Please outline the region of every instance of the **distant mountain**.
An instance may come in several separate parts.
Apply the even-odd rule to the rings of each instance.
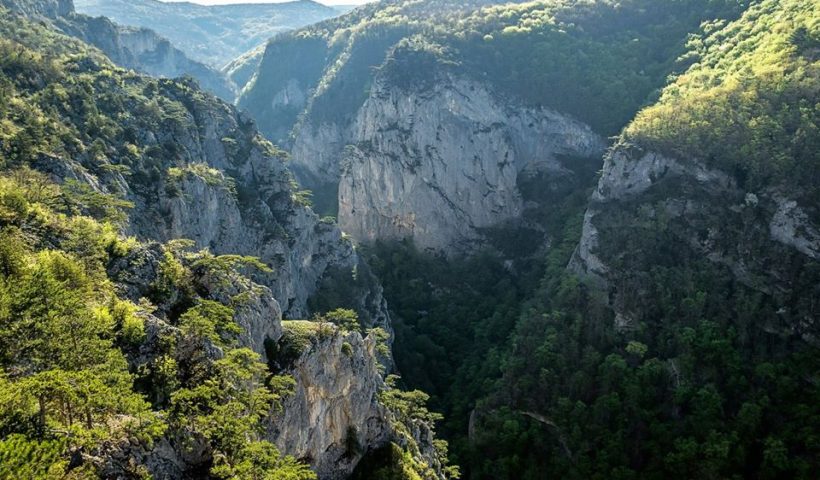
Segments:
[[[76,12],[72,0],[0,0],[0,6],[7,8],[14,12],[38,21],[47,23],[63,33],[79,39],[100,49],[117,65],[135,70],[155,77],[174,78],[184,76],[192,76],[206,90],[229,102],[234,100],[236,87],[228,78],[216,69],[197,61],[192,60],[183,52],[175,47],[165,38],[148,28],[122,26],[102,16],[93,17]]]
[[[189,3],[166,3],[155,0],[76,0],[77,11],[90,15],[107,17],[120,24],[151,28],[167,38],[176,46],[192,58],[220,68],[239,56],[263,43],[276,34],[285,31],[295,29],[339,15],[344,11],[307,0],[273,4],[245,4],[206,6]]]

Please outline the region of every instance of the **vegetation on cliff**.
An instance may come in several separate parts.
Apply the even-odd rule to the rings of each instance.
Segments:
[[[616,134],[664,83],[668,75],[687,66],[676,62],[690,33],[697,32],[701,21],[718,18],[734,18],[744,6],[736,0],[695,0],[662,3],[645,0],[583,2],[571,0],[544,0],[497,5],[487,1],[451,2],[439,0],[383,2],[358,9],[346,15],[275,38],[269,44],[256,76],[242,95],[239,104],[253,113],[264,133],[278,142],[295,123],[300,112],[313,124],[348,120],[366,99],[373,77],[373,70],[391,59],[394,47],[411,38],[417,43],[431,43],[439,61],[402,70],[399,76],[406,81],[435,78],[435,64],[446,65],[447,70],[481,80],[522,104],[544,106],[575,116],[603,134]],[[308,98],[305,102],[271,106],[271,99],[295,80]],[[281,62],[291,57],[301,60]]]
[[[25,165],[0,173],[0,349],[0,434],[0,475],[30,478],[97,478],[101,465],[83,458],[82,453],[104,457],[132,442],[148,452],[163,437],[187,436],[191,442],[207,445],[209,471],[214,478],[250,478],[255,475],[284,475],[288,478],[314,478],[307,467],[279,454],[274,445],[262,439],[261,420],[287,391],[287,378],[271,376],[257,354],[236,344],[239,327],[233,322],[234,308],[184,291],[195,286],[192,269],[202,256],[166,250],[161,283],[152,299],[141,299],[138,305],[120,297],[106,270],[108,265],[141,247],[136,240],[121,237],[110,219],[79,214],[91,209],[86,197],[61,187]],[[181,309],[182,315],[167,317],[167,324],[153,315],[169,293],[176,299],[170,310]],[[139,478],[148,475],[146,466],[132,460],[124,471]],[[160,346],[151,351],[142,346],[149,340]],[[100,193],[96,200],[105,203],[108,199]]]
[[[820,108],[816,105],[820,94],[820,17],[815,3],[810,1],[763,1],[750,8],[739,21],[728,25],[718,21],[709,24],[706,34],[690,38],[687,59],[696,64],[665,88],[659,102],[642,111],[624,132],[624,139],[647,148],[679,157],[700,159],[709,165],[730,172],[747,190],[756,191],[783,183],[803,189],[809,204],[817,205],[820,200],[816,186],[820,180]]]
[[[269,290],[246,277],[256,270],[272,274],[270,267],[252,257],[195,251],[191,241],[175,240],[163,245],[124,236],[135,205],[126,199],[170,189],[191,176],[242,200],[248,185],[238,185],[223,171],[188,160],[197,154],[185,150],[184,140],[203,125],[199,116],[230,112],[230,107],[185,80],[153,80],[116,67],[96,49],[0,8],[0,341],[0,477],[47,478],[97,478],[108,476],[149,479],[151,474],[205,478],[285,478],[295,480],[316,478],[306,463],[280,453],[267,434],[266,425],[293,387],[293,379],[270,370],[258,353],[242,345],[243,327],[240,321],[247,304]],[[228,151],[228,162],[249,156],[250,147],[276,161],[282,155],[257,134],[248,120],[218,142]],[[154,132],[175,132],[177,141],[157,142]],[[265,320],[278,323],[276,310],[264,310]]]
[[[725,172],[734,183],[720,192],[680,176],[670,176],[639,196],[590,207],[596,209],[597,255],[606,262],[608,287],[602,291],[600,279],[579,276],[568,268],[582,231],[583,207],[560,214],[538,281],[504,267],[503,257],[477,257],[468,261],[445,260],[414,251],[410,246],[376,247],[374,265],[385,283],[386,295],[398,318],[396,360],[409,386],[429,389],[434,407],[446,412],[445,432],[453,447],[454,457],[469,478],[812,478],[818,467],[818,390],[817,303],[820,269],[816,260],[770,239],[769,220],[777,206],[764,205],[764,195],[789,195],[817,219],[818,103],[817,8],[813,1],[756,1],[738,21],[709,23],[703,35],[690,37],[689,52],[680,60],[693,65],[670,82],[658,102],[642,111],[624,132],[614,161],[631,161],[649,150]],[[747,191],[761,194],[748,196],[747,210],[737,213]]]

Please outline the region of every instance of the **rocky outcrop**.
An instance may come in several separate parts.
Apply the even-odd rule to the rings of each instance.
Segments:
[[[314,336],[303,352],[285,371],[296,379],[295,392],[285,400],[282,413],[274,418],[270,426],[270,434],[281,450],[309,462],[321,479],[345,479],[367,452],[382,445],[391,438],[390,413],[378,401],[378,393],[384,386],[376,359],[376,340],[372,335],[364,338],[358,333],[341,332],[327,324],[320,325],[300,322],[299,328],[311,329]]]
[[[663,155],[652,152],[645,153],[640,150],[621,145],[606,155],[601,177],[591,200],[591,205],[584,217],[583,234],[570,264],[571,269],[578,273],[602,282],[610,270],[597,253],[600,246],[600,234],[594,219],[601,213],[600,206],[614,202],[631,199],[657,186],[658,182],[676,177],[682,177],[695,180],[699,185],[721,191],[736,189],[734,183],[728,175],[715,170],[711,170],[696,162],[684,163]]]
[[[482,230],[519,217],[524,209],[524,200],[518,188],[519,174],[536,172],[557,177],[569,172],[566,157],[598,157],[605,148],[604,141],[587,126],[564,115],[545,109],[522,108],[494,95],[488,87],[479,82],[447,75],[427,89],[403,89],[379,78],[352,126],[351,145],[342,154],[339,194],[339,219],[341,227],[358,241],[369,242],[380,239],[412,238],[419,247],[442,251],[463,251],[482,241]],[[326,156],[296,157],[296,161],[318,176],[334,171]],[[339,144],[321,137],[315,140],[332,152]]]
[[[323,277],[329,270],[353,273],[360,261],[351,243],[344,238],[336,224],[319,221],[319,217],[295,199],[290,174],[280,155],[256,135],[252,122],[226,105],[215,101],[192,105],[187,126],[179,129],[148,131],[143,133],[146,149],[173,143],[182,156],[165,167],[165,182],[147,188],[123,178],[109,183],[126,186],[125,195],[135,203],[128,232],[140,238],[164,242],[180,238],[192,239],[198,248],[208,248],[215,254],[236,254],[258,257],[272,268],[272,273],[256,273],[253,280],[270,288],[288,318],[302,318],[308,315],[308,300],[316,292]],[[380,311],[363,312],[365,317],[387,322],[383,302],[366,301]],[[363,300],[379,292],[366,289],[353,294]]]
[[[813,321],[802,319],[785,321],[788,315],[803,308],[788,294],[797,284],[811,278],[809,264],[816,263],[820,249],[819,225],[809,206],[801,204],[782,188],[771,187],[761,191],[746,191],[728,173],[710,167],[696,159],[682,159],[643,150],[636,146],[621,143],[607,154],[602,175],[585,216],[582,236],[570,264],[572,270],[606,288],[619,328],[632,328],[642,319],[645,289],[639,287],[646,272],[659,264],[684,266],[705,260],[718,268],[726,269],[738,284],[770,298],[782,320],[772,330],[802,328],[805,339],[815,327]],[[641,236],[641,227],[661,237],[643,240],[641,253],[630,250],[636,243],[629,236]],[[664,243],[675,243],[675,251],[664,251]]]
[[[309,65],[288,75],[268,73],[275,52],[289,58],[299,52],[311,52],[316,59],[333,54],[320,38],[282,40],[270,44],[259,72],[239,102],[256,113],[267,134],[282,139],[292,127],[291,167],[299,183],[312,191],[319,212],[336,215],[343,230],[360,242],[409,238],[422,248],[459,254],[486,244],[489,230],[522,221],[530,199],[522,195],[521,182],[536,176],[548,191],[558,184],[572,183],[579,159],[600,159],[607,142],[588,126],[564,114],[544,108],[528,106],[501,94],[495,86],[470,74],[445,57],[442,48],[417,39],[401,40],[406,31],[389,32],[374,36],[375,40],[352,41],[348,58],[343,53],[338,67],[327,67],[321,81],[311,88],[311,73],[321,76],[322,66]],[[366,96],[352,86],[367,79]],[[367,69],[362,66],[373,61],[383,62],[377,69]]]
[[[213,334],[228,322],[228,313],[210,301],[229,307],[239,328],[238,344],[267,357],[271,345],[283,336],[282,316],[308,317],[310,301],[331,275],[346,288],[335,293],[340,301],[356,307],[365,325],[390,327],[381,288],[334,222],[320,220],[299,195],[282,153],[259,136],[252,121],[187,80],[152,79],[119,69],[97,53],[71,60],[76,73],[99,73],[99,90],[89,94],[88,102],[105,102],[106,118],[116,118],[114,133],[79,135],[71,142],[77,148],[60,150],[61,156],[41,154],[30,163],[60,183],[80,198],[76,205],[79,215],[99,206],[112,228],[120,227],[123,241],[112,248],[107,274],[119,296],[141,306],[123,306],[145,322],[139,340],[121,342],[131,372],[140,372],[140,389],[155,405],[168,406],[173,388],[161,389],[146,367],[169,355],[178,369],[170,374],[189,381],[196,366],[210,365],[233,349],[232,328]],[[296,392],[272,425],[269,438],[284,446],[284,453],[305,458],[324,476],[335,479],[351,471],[361,457],[390,435],[390,413],[377,402],[383,374],[378,362],[388,348],[379,330],[364,340],[359,333],[323,336],[286,371],[296,377]],[[175,425],[154,443],[134,438],[115,439],[76,455],[98,466],[106,478],[129,478],[151,472],[155,478],[179,478],[204,475],[213,459],[213,446],[184,425]],[[194,333],[185,315],[200,306],[216,325]],[[258,257],[264,265],[242,256]],[[319,417],[329,423],[316,426]]]
[[[258,257],[273,270],[269,273],[256,272],[253,281],[269,288],[287,318],[304,318],[310,315],[308,304],[328,273],[350,279],[365,270],[352,244],[333,222],[323,221],[299,199],[282,153],[261,138],[256,131],[253,122],[228,105],[202,93],[191,83],[161,81],[151,87],[160,90],[155,94],[180,108],[174,119],[149,120],[143,116],[123,119],[123,127],[135,133],[133,141],[138,152],[147,152],[124,174],[113,168],[97,168],[95,162],[80,155],[73,159],[44,158],[42,167],[58,181],[76,179],[98,191],[115,194],[132,202],[125,231],[141,240],[164,242],[182,238],[194,240],[196,249],[206,248],[216,255],[234,254]],[[389,330],[389,318],[377,281],[352,284],[344,301],[357,310],[367,326],[382,326]],[[109,165],[123,164],[122,151],[110,149],[104,162]],[[340,305],[327,305],[328,310]]]
[[[199,266],[193,270],[192,285],[202,298],[215,301],[232,308],[234,312],[234,321],[241,329],[238,340],[241,345],[252,349],[264,358],[267,354],[265,344],[269,341],[277,341],[282,335],[282,309],[269,288],[255,283],[235,270],[214,270]],[[125,256],[114,261],[108,268],[108,275],[115,283],[119,294],[135,303],[144,298],[157,298],[156,286],[161,274],[161,263],[170,249],[154,242],[139,245]],[[165,320],[152,316],[147,319],[149,338],[141,347],[142,355],[149,356],[159,350],[151,339],[172,328]],[[173,288],[163,294],[162,301],[158,301],[156,315],[166,319],[172,316],[172,310],[182,301],[179,289]],[[147,363],[146,359],[137,357],[133,361],[138,366]]]
[[[380,447],[395,437],[392,413],[379,402],[379,394],[385,387],[382,377],[384,369],[379,362],[385,339],[341,331],[331,324],[302,321],[282,321],[281,309],[268,288],[254,283],[234,270],[210,269],[201,264],[202,254],[178,254],[173,254],[192,270],[191,287],[200,297],[233,307],[235,321],[242,329],[238,339],[240,346],[251,348],[295,380],[294,390],[268,418],[266,439],[276,443],[282,452],[308,462],[322,479],[342,479],[347,477],[366,454]],[[144,465],[157,478],[179,478],[199,465],[206,464],[211,454],[207,446],[192,447],[178,432],[150,444],[124,440],[121,444],[109,445],[85,458],[114,477],[128,471],[132,464]],[[178,338],[179,362],[185,362],[186,351],[204,350],[210,360],[223,358],[223,350],[211,343],[186,345],[178,330],[167,319],[180,303],[186,303],[183,292],[171,287],[156,304],[156,315],[147,315],[145,340],[128,355],[133,368],[138,371],[155,362],[168,338]],[[109,274],[123,296],[133,301],[150,296],[156,298],[156,286],[161,280],[161,263],[171,250],[155,243],[138,246],[109,267]],[[416,455],[424,462],[437,460],[432,442],[433,434],[428,425],[417,425],[414,431],[419,446]]]
[[[202,248],[209,248],[215,253],[230,253],[258,257],[273,269],[272,273],[256,275],[256,280],[272,289],[274,297],[283,302],[283,309],[291,319],[307,316],[307,303],[328,268],[342,269],[350,272],[357,266],[358,259],[350,243],[343,239],[340,231],[334,224],[322,223],[317,216],[308,209],[295,204],[292,199],[287,174],[283,165],[264,155],[252,155],[248,169],[249,177],[234,180],[246,189],[253,184],[260,189],[259,196],[241,205],[236,195],[222,185],[214,185],[193,173],[186,173],[176,186],[179,191],[172,196],[159,192],[158,210],[140,198],[139,204],[149,211],[141,221],[133,225],[133,231],[143,238],[155,238],[166,241],[178,238],[191,238]]]
[[[811,221],[804,209],[796,201],[775,195],[774,199],[777,205],[777,209],[770,223],[770,233],[772,238],[781,243],[792,247],[807,256],[815,260],[820,260],[820,225]],[[760,202],[756,197],[748,199],[751,202]]]
[[[189,107],[186,119],[174,128],[142,130],[139,147],[147,149],[173,143],[179,156],[162,165],[164,177],[160,182],[144,184],[134,178],[115,175],[98,179],[74,163],[53,173],[89,180],[96,188],[118,191],[133,202],[128,231],[139,238],[165,242],[181,237],[195,240],[195,249],[208,248],[213,254],[239,254],[260,257],[273,271],[254,274],[254,280],[234,275],[227,278],[202,268],[194,271],[194,290],[203,297],[233,307],[235,322],[242,328],[239,343],[267,357],[269,344],[282,338],[282,311],[293,319],[308,316],[308,300],[332,276],[341,284],[355,283],[341,296],[359,311],[365,324],[391,327],[381,289],[335,224],[324,222],[295,199],[290,175],[279,153],[258,137],[251,122],[228,106],[212,99],[202,102],[191,102],[188,89],[166,82],[161,94]],[[295,392],[272,422],[269,438],[280,446],[283,453],[307,460],[323,478],[344,478],[367,452],[381,445],[390,433],[388,412],[378,404],[377,394],[382,383],[374,338],[363,339],[357,334],[335,336],[314,346],[287,371],[296,378]],[[156,478],[179,478],[192,466],[207,460],[207,449],[183,449],[181,438],[164,438],[154,445],[112,445],[94,460],[106,472],[127,472],[128,461],[147,466]],[[135,301],[151,295],[166,251],[155,242],[135,249],[108,269],[123,296]],[[174,329],[167,322],[153,318],[147,323],[146,341],[131,357],[134,369],[151,363],[160,351],[159,333]],[[169,317],[180,293],[171,291],[165,302],[158,302],[158,317]],[[220,356],[218,349],[211,349],[214,359]]]

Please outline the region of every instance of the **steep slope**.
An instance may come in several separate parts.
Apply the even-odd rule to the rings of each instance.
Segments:
[[[87,79],[73,72],[51,80],[72,86],[68,93],[90,103],[95,98],[113,95],[111,102],[92,109],[75,109],[69,104],[61,106],[63,114],[72,121],[67,130],[86,146],[80,149],[61,146],[69,155],[66,163],[44,162],[43,168],[53,169],[56,175],[95,179],[93,183],[106,192],[118,194],[134,204],[133,214],[129,216],[127,232],[140,238],[163,241],[186,237],[217,254],[228,253],[257,256],[276,269],[275,274],[259,274],[259,281],[270,286],[283,304],[286,315],[296,319],[308,314],[308,299],[317,289],[327,269],[353,271],[359,262],[352,246],[332,223],[323,222],[305,206],[293,188],[290,174],[283,162],[283,154],[257,135],[252,121],[190,84],[167,80],[149,80],[128,72],[117,76],[127,80],[121,85],[115,77],[107,81],[104,73],[113,71],[111,65],[91,65],[77,67],[93,77]],[[380,302],[375,299],[376,312],[363,312],[376,324],[385,324],[386,318],[378,311]],[[7,34],[24,39],[22,30],[12,29],[6,24]],[[59,37],[51,36],[36,42],[46,43]]]
[[[175,478],[224,478],[262,475],[300,479],[315,478],[304,464],[309,464],[324,478],[343,478],[368,454],[394,442],[435,479],[444,476],[440,453],[425,451],[404,431],[429,422],[415,413],[407,417],[391,398],[404,395],[385,384],[376,362],[389,356],[388,333],[370,326],[390,327],[380,289],[335,225],[321,222],[299,199],[279,151],[260,137],[249,120],[189,82],[148,78],[114,66],[99,50],[0,8],[0,227],[3,269],[0,273],[0,412],[0,474],[53,479],[54,475]],[[281,315],[306,315],[331,274],[346,280],[339,302],[359,309],[344,316],[356,320],[333,327],[334,317],[323,317],[305,346],[317,344],[295,359],[277,352],[276,344],[291,337]],[[289,441],[294,432],[311,430],[313,419],[301,410],[371,412],[383,433],[362,437],[354,453],[344,446],[359,417],[339,415],[306,449]],[[331,381],[315,372],[336,368],[339,376]],[[322,401],[347,397],[342,407]],[[337,365],[339,359],[353,359],[347,367]],[[322,393],[303,399],[303,390]]]
[[[606,157],[603,173],[580,229],[580,242],[574,255],[553,251],[543,286],[518,321],[504,363],[503,379],[494,398],[477,403],[471,418],[472,459],[467,462],[471,477],[521,478],[549,476],[576,478],[613,474],[646,478],[812,478],[819,454],[812,440],[820,419],[814,406],[818,400],[818,284],[818,140],[818,13],[816,1],[759,1],[736,22],[710,24],[709,33],[690,42],[696,64],[666,88],[659,101],[639,114]],[[528,438],[527,446],[498,442],[498,438]],[[496,475],[499,463],[507,465],[504,475]]]
[[[432,0],[420,2],[392,1],[360,8],[342,17],[272,40],[257,71],[238,102],[254,116],[267,137],[291,146],[294,172],[302,185],[314,191],[317,209],[336,216],[357,241],[368,242],[378,239],[411,238],[419,245],[450,253],[464,252],[489,239],[486,230],[520,220],[525,201],[517,184],[550,171],[553,185],[571,177],[578,159],[600,158],[605,145],[603,137],[620,129],[670,73],[688,33],[695,31],[703,19],[736,14],[738,7],[731,2],[679,2],[669,5],[642,1],[589,3],[546,1],[490,6],[490,2],[451,2]]]
[[[120,24],[151,29],[168,39],[190,57],[213,67],[220,68],[263,43],[278,33],[299,28],[339,15],[339,11],[310,0],[302,0],[279,3],[253,3],[207,6],[186,2],[171,3],[154,0],[75,0],[79,12],[94,16],[105,16]]]
[[[625,131],[617,146],[606,157],[603,174],[585,221],[585,231],[577,257],[581,270],[606,277],[610,268],[595,249],[621,242],[611,238],[611,228],[602,226],[630,209],[639,223],[648,215],[661,215],[692,252],[730,269],[739,282],[769,295],[795,288],[793,273],[804,263],[820,259],[817,207],[820,203],[816,186],[820,166],[817,100],[820,96],[817,11],[808,2],[792,1],[781,4],[763,1],[738,21],[695,43],[693,52],[699,63],[666,88],[659,102],[641,112]],[[652,205],[653,213],[637,213],[655,199],[664,197],[663,203]],[[640,304],[637,300],[620,299],[617,303]],[[776,265],[768,265],[769,258],[784,259]],[[628,308],[620,314],[629,319]]]
[[[262,45],[248,51],[237,57],[224,66],[222,70],[226,76],[232,80],[237,87],[237,91],[241,92],[253,76],[258,68],[266,47]]]
[[[236,87],[227,77],[215,69],[190,59],[166,39],[149,29],[125,27],[114,23],[104,17],[93,18],[82,15],[74,14],[60,19],[57,23],[63,31],[101,49],[117,64],[126,68],[131,68],[154,77],[175,78],[188,75],[195,78],[204,89],[229,102],[234,100],[236,93]]]
[[[404,244],[378,244],[368,259],[383,282],[396,327],[396,362],[409,386],[431,392],[433,408],[446,413],[442,430],[467,478],[813,478],[819,456],[814,441],[818,423],[818,339],[817,188],[818,13],[816,1],[755,2],[740,20],[707,22],[702,34],[691,36],[681,62],[692,67],[675,77],[651,107],[640,111],[607,154],[599,179],[570,187],[553,198],[540,179],[530,184],[554,206],[542,213],[553,234],[545,256],[517,262],[513,254],[441,259]],[[511,251],[530,252],[538,240],[513,234],[504,239]],[[422,75],[406,75],[409,84],[427,81]],[[430,72],[426,67],[407,69],[403,72]]]
[[[390,81],[390,76],[399,77],[405,73],[399,70],[406,56],[423,56],[427,53],[409,45],[406,51],[395,51],[388,67],[378,76],[352,127],[351,143],[342,154],[339,193],[339,224],[352,237],[364,243],[411,238],[419,248],[440,251],[471,251],[486,245],[486,233],[493,228],[513,230],[527,225],[522,219],[527,201],[518,189],[523,177],[540,175],[547,180],[542,187],[549,190],[575,176],[573,163],[601,156],[605,147],[604,140],[583,123],[550,110],[534,108],[516,108],[494,96],[483,84],[444,71],[435,73],[435,57],[426,62],[433,85],[426,87],[411,83],[403,88]]]
[[[174,78],[186,75],[192,76],[207,90],[230,102],[234,101],[236,88],[228,78],[216,70],[203,64],[190,59],[167,40],[150,29],[125,27],[116,24],[104,17],[94,18],[74,12],[73,0],[46,0],[35,2],[28,0],[3,0],[0,4],[12,10],[27,16],[51,22],[64,33],[80,39],[102,50],[113,61],[120,66],[133,69],[157,77]]]

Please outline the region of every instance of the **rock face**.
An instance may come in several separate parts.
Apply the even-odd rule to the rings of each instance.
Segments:
[[[390,321],[380,287],[335,224],[324,222],[306,206],[297,201],[292,179],[280,153],[258,136],[252,122],[231,107],[208,96],[197,96],[194,86],[163,81],[161,95],[186,107],[184,115],[172,127],[140,128],[138,147],[149,151],[173,144],[175,154],[163,156],[158,181],[141,181],[141,176],[110,173],[98,178],[73,162],[53,174],[78,178],[100,190],[119,193],[134,203],[127,232],[142,240],[165,242],[181,238],[194,240],[196,248],[207,248],[213,253],[257,256],[274,271],[252,275],[254,279],[232,278],[227,283],[204,272],[197,273],[197,290],[210,299],[229,304],[240,294],[245,298],[233,319],[244,329],[239,341],[265,356],[266,340],[277,341],[282,335],[282,314],[294,319],[309,316],[308,301],[330,276],[350,284],[345,299],[358,310],[365,324],[389,328]],[[380,445],[387,431],[388,415],[377,403],[376,393],[382,384],[375,352],[375,341],[354,334],[320,343],[293,368],[297,391],[273,426],[270,438],[277,441],[284,453],[307,459],[326,478],[337,478],[353,469],[363,454]],[[138,250],[110,271],[127,297],[137,301],[155,280],[162,254],[156,247]],[[180,458],[172,438],[154,451],[141,453],[145,464],[155,465],[171,479],[185,465],[197,461]],[[346,440],[356,427],[360,454],[348,454]],[[331,423],[317,425],[317,417]]]
[[[157,77],[176,78],[187,74],[198,80],[203,88],[228,101],[233,102],[235,95],[235,87],[231,81],[217,70],[190,59],[151,29],[124,27],[116,24],[104,17],[93,18],[75,12],[73,0],[0,0],[0,5],[25,16],[45,19],[53,23],[55,27],[66,33],[100,49],[115,63],[123,67],[133,69]]]
[[[194,81],[153,79],[119,69],[101,55],[78,49],[71,67],[76,74],[103,72],[88,99],[117,119],[115,133],[103,135],[77,135],[60,156],[37,153],[30,164],[58,183],[77,182],[67,186],[112,209],[104,209],[123,234],[135,236],[138,241],[126,241],[105,267],[119,295],[143,306],[136,314],[144,321],[145,335],[141,342],[121,346],[132,371],[141,371],[159,357],[172,354],[182,378],[191,377],[185,371],[198,355],[204,364],[224,357],[227,347],[209,335],[187,334],[183,316],[193,308],[215,301],[233,310],[233,319],[241,328],[238,344],[262,355],[283,336],[282,316],[308,317],[312,298],[329,282],[341,286],[334,299],[356,308],[365,326],[391,326],[382,290],[335,223],[320,220],[300,197],[282,154],[259,135],[253,122],[229,105],[200,90]],[[364,454],[382,445],[391,433],[389,412],[378,403],[378,393],[383,385],[378,359],[386,354],[379,330],[372,337],[335,333],[318,341],[288,369],[296,379],[296,393],[272,426],[269,438],[283,446],[284,453],[306,458],[325,478],[338,478],[349,473]],[[184,427],[173,427],[157,442],[147,446],[135,438],[109,442],[92,452],[77,452],[102,468],[104,478],[131,478],[132,467],[146,466],[156,478],[199,477],[212,459],[213,446]],[[150,378],[146,390],[155,405],[168,405],[170,391],[155,389]],[[257,262],[236,256],[256,256],[272,270],[246,267]],[[55,120],[77,128],[76,119],[55,116]],[[83,202],[76,208],[90,211],[91,205]],[[429,445],[430,434],[418,436]]]
[[[737,283],[771,298],[782,319],[774,319],[770,329],[803,329],[804,339],[817,328],[810,319],[786,320],[790,312],[797,309],[797,302],[788,295],[791,286],[800,281],[800,272],[820,258],[820,224],[817,210],[789,198],[789,192],[776,188],[753,192],[746,191],[727,173],[709,167],[695,159],[680,159],[643,150],[633,145],[619,144],[606,157],[602,176],[586,213],[582,236],[570,266],[577,273],[595,279],[609,290],[609,300],[615,311],[618,327],[631,328],[641,319],[642,292],[636,287],[639,275],[633,274],[651,267],[656,252],[644,251],[639,255],[630,251],[624,242],[630,227],[621,220],[628,219],[662,226],[662,230],[677,246],[674,256],[686,265],[701,259],[728,270]]]
[[[234,271],[226,272],[216,272],[201,268],[195,271],[194,286],[204,299],[216,301],[227,306],[231,306],[234,311],[234,320],[242,329],[238,339],[240,344],[253,350],[264,358],[268,355],[265,346],[267,341],[276,341],[282,336],[282,310],[270,289],[255,283],[248,278]],[[141,299],[149,297],[160,275],[160,265],[167,250],[157,243],[153,242],[139,246],[123,258],[119,259],[109,266],[108,275],[117,284],[120,295],[136,303]],[[171,291],[165,301],[157,306],[156,315],[166,318],[170,316],[170,311],[179,300],[179,291]],[[152,316],[147,323],[154,326],[153,330],[169,329],[173,328],[160,318]],[[149,340],[140,348],[148,355],[155,353],[154,344]],[[137,359],[136,365],[148,363]]]
[[[334,223],[324,222],[306,206],[297,202],[291,176],[280,153],[258,136],[251,120],[239,114],[231,107],[212,98],[196,102],[187,96],[194,91],[169,81],[164,96],[190,107],[175,128],[146,128],[140,124],[139,148],[150,150],[173,144],[176,154],[164,157],[157,182],[108,172],[93,174],[76,162],[44,161],[44,168],[58,179],[68,178],[79,179],[96,189],[124,196],[134,204],[126,231],[140,240],[166,242],[177,239],[192,239],[197,249],[208,248],[214,254],[234,254],[258,257],[273,269],[272,273],[257,273],[252,279],[271,289],[273,298],[277,299],[285,316],[292,318],[304,318],[309,315],[308,300],[316,293],[325,274],[351,277],[359,267],[360,260],[351,243]],[[378,282],[360,282],[351,291],[351,308],[357,308],[367,324],[389,327],[389,319]]]
[[[525,172],[560,175],[567,172],[567,157],[591,157],[600,155],[605,147],[603,140],[585,125],[566,116],[544,109],[518,108],[493,95],[487,87],[479,82],[447,75],[427,89],[403,89],[379,79],[357,117],[352,129],[351,146],[344,150],[339,188],[339,221],[343,229],[362,243],[385,239],[412,238],[419,247],[442,251],[468,250],[472,243],[481,242],[483,230],[521,216],[525,203],[518,188],[519,175]],[[296,156],[295,161],[317,176],[334,171],[326,156]],[[321,137],[316,140],[332,151],[338,144]]]
[[[99,48],[117,64],[155,77],[174,78],[186,75],[194,76],[203,88],[231,103],[235,95],[235,87],[229,79],[218,71],[201,63],[192,60],[153,30],[120,26],[103,17],[94,18],[83,15],[75,14],[62,18],[59,24],[64,31]]]
[[[274,418],[270,428],[271,436],[282,451],[309,461],[321,479],[344,479],[350,474],[366,452],[387,442],[391,438],[390,414],[378,401],[377,393],[384,387],[376,359],[376,341],[371,335],[363,339],[359,333],[344,333],[333,330],[319,336],[286,371],[296,379],[296,392],[285,400],[283,414]]]
[[[402,31],[385,33],[376,43],[351,47],[350,58],[337,69],[328,67],[319,85],[311,87],[310,74],[320,75],[323,69],[309,64],[285,77],[267,72],[276,52],[289,59],[298,51],[309,52],[317,58],[329,56],[327,44],[316,39],[271,42],[253,85],[243,93],[242,104],[257,114],[266,134],[282,139],[292,127],[292,169],[300,184],[313,191],[318,211],[337,215],[342,229],[359,242],[411,238],[419,247],[450,253],[468,252],[485,241],[488,230],[521,219],[527,204],[519,186],[523,177],[539,176],[548,184],[572,175],[577,159],[601,158],[607,143],[588,126],[568,116],[543,108],[528,107],[501,95],[495,87],[442,60],[441,52],[423,42],[401,41]],[[380,58],[383,63],[374,72],[361,66]],[[264,98],[265,106],[247,104]],[[264,82],[271,82],[271,91],[264,91]],[[363,83],[357,90],[349,85]]]
[[[593,194],[590,207],[584,217],[583,234],[570,266],[577,272],[602,280],[609,270],[605,262],[596,253],[600,244],[599,232],[594,220],[601,212],[600,206],[637,197],[655,187],[660,180],[681,177],[691,179],[698,185],[715,193],[732,190],[736,188],[732,179],[722,172],[711,170],[696,162],[683,163],[666,156],[651,152],[646,153],[622,146],[607,154],[598,187]]]
[[[166,93],[191,106],[184,123],[175,129],[159,129],[142,132],[144,149],[173,144],[179,156],[163,166],[165,179],[161,182],[144,185],[117,175],[103,183],[123,189],[121,193],[134,203],[129,232],[141,239],[164,242],[180,238],[192,239],[198,248],[208,248],[215,254],[238,254],[258,257],[273,269],[272,273],[255,275],[253,280],[270,288],[288,318],[302,318],[308,315],[308,299],[317,291],[320,282],[327,271],[353,273],[360,261],[351,243],[344,238],[336,224],[321,221],[310,209],[296,201],[290,174],[279,153],[257,135],[252,122],[221,102],[211,101],[196,103],[186,99],[184,90],[173,90]],[[381,324],[389,323],[378,288],[368,286],[354,296],[379,311],[363,312],[365,317]]]

